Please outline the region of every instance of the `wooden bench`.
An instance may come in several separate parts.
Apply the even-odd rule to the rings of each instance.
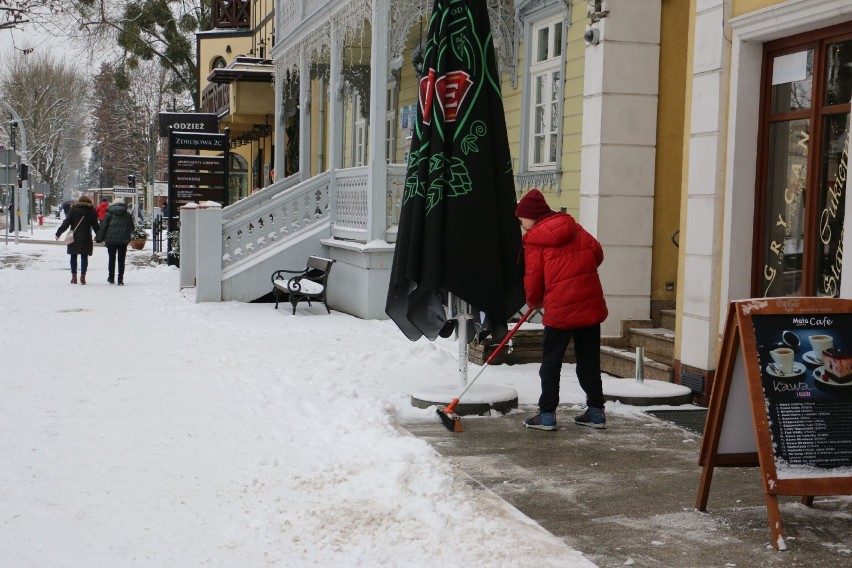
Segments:
[[[309,256],[304,270],[289,270],[283,269],[275,271],[271,277],[276,310],[281,297],[288,297],[293,309],[294,316],[297,304],[302,301],[307,301],[310,307],[312,301],[318,301],[323,303],[330,315],[330,309],[327,304],[326,299],[327,282],[332,265],[336,261],[316,256]]]

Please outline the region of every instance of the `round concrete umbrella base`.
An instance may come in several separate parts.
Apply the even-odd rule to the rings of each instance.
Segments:
[[[623,404],[638,406],[675,405],[691,404],[693,395],[692,390],[682,385],[653,380],[646,380],[640,383],[632,378],[603,378],[603,389],[604,399],[608,401],[619,401]]]
[[[497,385],[484,385],[474,384],[464,395],[453,411],[459,415],[488,415],[492,409],[505,414],[518,406],[518,395],[515,389]],[[428,408],[432,406],[445,406],[458,396],[463,389],[456,385],[442,385],[420,389],[411,393],[411,405],[420,408]]]

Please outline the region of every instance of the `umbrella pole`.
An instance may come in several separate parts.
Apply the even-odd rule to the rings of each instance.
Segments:
[[[455,318],[457,322],[458,354],[458,381],[461,388],[467,387],[468,375],[468,359],[469,339],[467,336],[467,321],[472,318],[470,311],[470,305],[466,302],[454,296],[453,299],[453,308],[455,312]]]

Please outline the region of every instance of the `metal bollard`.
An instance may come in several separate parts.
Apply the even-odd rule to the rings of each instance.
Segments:
[[[636,346],[636,362],[635,367],[636,383],[644,383],[644,348],[640,346]]]

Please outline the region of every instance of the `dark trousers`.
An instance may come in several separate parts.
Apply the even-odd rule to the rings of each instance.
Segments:
[[[118,278],[123,281],[123,278],[125,270],[125,263],[127,246],[126,244],[119,245],[107,245],[108,255],[108,281],[114,281],[115,275],[116,259],[118,263]]]
[[[554,413],[559,402],[560,376],[563,359],[568,345],[573,336],[576,361],[576,366],[579,383],[586,394],[588,407],[604,408],[600,367],[600,324],[592,326],[567,330],[548,327],[544,329],[542,348],[542,363],[539,372],[542,392],[539,402],[540,413]]]
[[[87,271],[88,261],[88,255],[84,254],[80,255],[80,271],[81,275],[86,275]],[[76,254],[70,254],[70,266],[72,274],[77,274],[78,263]]]

